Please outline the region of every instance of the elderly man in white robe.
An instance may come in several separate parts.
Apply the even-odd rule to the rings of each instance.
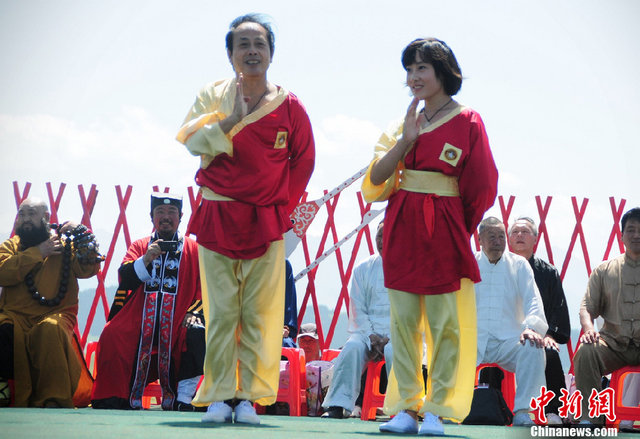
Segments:
[[[361,377],[369,361],[377,361],[385,358],[387,373],[390,369],[392,360],[392,347],[389,341],[390,331],[390,308],[387,290],[384,285],[381,255],[383,223],[381,222],[378,227],[376,235],[376,246],[379,254],[371,256],[357,266],[353,272],[350,294],[349,338],[336,360],[331,384],[323,403],[325,409],[324,418],[347,418],[353,411],[361,386]]]
[[[488,217],[479,224],[479,240],[482,250],[476,254],[482,281],[475,285],[478,329],[477,336],[477,364],[488,363],[496,363],[505,370],[515,373],[517,390],[515,396],[513,426],[529,426],[534,424],[529,415],[531,398],[539,396],[541,389],[545,384],[545,356],[543,338],[548,329],[541,297],[536,285],[533,272],[527,260],[520,256],[505,250],[506,246],[505,226],[496,217]]]

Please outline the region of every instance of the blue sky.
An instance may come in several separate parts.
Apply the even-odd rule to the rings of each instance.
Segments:
[[[399,55],[405,45],[418,36],[436,36],[446,41],[455,51],[466,79],[457,100],[478,110],[485,122],[500,175],[499,194],[517,196],[512,215],[528,214],[537,218],[533,196],[554,196],[549,221],[556,263],[561,266],[575,222],[569,196],[591,199],[584,222],[592,265],[600,261],[612,223],[608,197],[627,198],[627,208],[640,204],[637,173],[640,88],[638,81],[639,1],[500,1],[396,2],[393,6],[387,1],[247,1],[232,6],[210,1],[138,1],[116,2],[68,1],[4,1],[0,1],[0,204],[11,207],[0,212],[0,231],[7,237],[14,217],[13,181],[33,183],[32,194],[46,197],[45,182],[68,183],[60,216],[79,218],[77,184],[97,184],[100,192],[93,225],[105,251],[117,216],[114,185],[135,186],[128,213],[132,238],[149,233],[148,196],[152,185],[168,186],[185,195],[198,164],[173,138],[200,86],[232,74],[224,48],[224,37],[231,19],[248,11],[267,12],[275,21],[276,47],[269,79],[296,93],[306,106],[313,123],[317,146],[317,167],[308,189],[310,200],[318,197],[364,166],[371,159],[373,143],[391,121],[402,116],[410,100]],[[578,246],[565,283],[573,322],[577,328],[577,305],[586,285],[586,272]],[[344,193],[337,222],[340,237],[359,224],[353,190]],[[339,290],[332,261],[319,274],[319,301],[334,304]],[[292,258],[295,272],[304,267],[300,248]],[[322,214],[309,232],[313,240],[321,233]],[[119,247],[114,262],[117,266],[124,250]],[[298,284],[301,298],[305,283]]]

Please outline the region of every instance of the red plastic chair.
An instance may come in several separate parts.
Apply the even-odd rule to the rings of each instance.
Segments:
[[[290,416],[306,416],[307,412],[306,391],[306,363],[304,350],[299,348],[282,348],[282,356],[286,357],[289,362],[290,370],[289,385],[287,389],[278,389],[277,401],[288,403]]]
[[[158,379],[145,387],[142,398],[142,405],[143,409],[149,409],[151,405],[151,400],[155,398],[155,405],[162,405],[162,389]]]
[[[617,428],[620,420],[640,420],[640,406],[632,407],[623,405],[623,393],[624,381],[627,376],[632,373],[640,373],[640,365],[634,366],[626,366],[613,372],[611,376],[611,379],[609,387],[615,390],[614,407],[616,418],[614,422],[607,421],[607,426],[612,426]]]
[[[321,361],[331,361],[333,360],[340,354],[341,350],[337,349],[326,349],[322,351]]]
[[[385,366],[385,361],[382,360],[377,362],[368,362],[367,369],[367,377],[365,383],[361,414],[361,420],[376,420],[376,410],[384,405],[385,394],[380,393],[380,376],[382,368]]]
[[[142,403],[142,407],[145,409],[149,409],[151,405],[151,400],[155,398],[155,404],[161,405],[162,397],[162,390],[158,380],[148,384],[143,392]],[[94,341],[87,344],[86,349],[85,357],[87,365],[94,379],[97,375],[97,357],[99,349],[99,343]]]
[[[94,342],[87,343],[86,347],[85,360],[91,374],[94,379],[96,378],[97,366],[97,354],[98,342]]]
[[[504,375],[504,379],[502,380],[501,391],[504,399],[508,406],[512,412],[514,408],[514,404],[516,388],[515,378],[514,373],[507,371],[502,368],[497,364],[493,363],[484,363],[477,366],[476,372],[475,385],[478,385],[479,374],[482,369],[488,367],[494,367],[498,368],[503,371]]]
[[[288,388],[279,388],[276,400],[278,402],[284,402],[289,405],[289,416],[307,416],[306,385],[306,365],[304,349],[283,347],[281,355],[285,357],[289,363],[289,370],[290,372]],[[260,414],[265,412],[264,406],[255,403],[256,412]]]

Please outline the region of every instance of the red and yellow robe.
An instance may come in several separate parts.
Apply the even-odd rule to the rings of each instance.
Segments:
[[[234,259],[254,259],[264,254],[270,242],[281,239],[283,234],[292,227],[289,216],[301,198],[313,170],[315,154],[313,135],[309,119],[304,108],[296,96],[279,86],[276,98],[244,118],[225,135],[216,123],[231,114],[235,100],[235,80],[224,80],[207,85],[197,97],[176,138],[185,144],[192,154],[201,156],[201,166],[196,175],[196,182],[203,190],[203,201],[192,217],[190,228],[197,236],[198,243],[210,250]],[[204,142],[189,142],[190,136],[205,136]]]
[[[457,291],[460,287],[460,279],[467,278],[475,282],[480,282],[478,266],[470,245],[470,236],[474,233],[486,210],[492,206],[496,195],[498,173],[494,163],[485,129],[479,114],[471,109],[461,106],[432,125],[422,129],[417,139],[400,164],[396,173],[383,185],[374,186],[366,175],[362,190],[367,201],[376,201],[388,197],[383,240],[383,260],[385,284],[388,288],[419,294],[439,294]],[[406,170],[429,171],[452,177],[457,181],[458,196],[441,196],[402,189],[401,181],[405,176]],[[393,146],[402,132],[402,124],[382,136],[375,148],[375,157],[371,166]]]

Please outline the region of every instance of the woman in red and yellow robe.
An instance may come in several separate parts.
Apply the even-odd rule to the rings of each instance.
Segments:
[[[473,283],[480,281],[479,271],[470,246],[470,239],[485,211],[494,203],[498,176],[483,123],[478,113],[455,102],[452,97],[460,87],[462,79],[455,57],[447,45],[437,39],[421,39],[410,43],[403,54],[403,64],[407,72],[407,83],[415,96],[403,122],[382,135],[375,149],[375,155],[361,188],[368,202],[389,199],[385,218],[383,257],[385,284],[389,290],[391,309],[391,338],[394,349],[394,360],[385,405],[387,413],[394,414],[403,411],[415,418],[416,413],[430,414],[462,421],[469,411],[473,392],[476,349],[476,321]],[[425,397],[421,371],[422,333],[426,336],[429,372],[428,392]],[[420,100],[426,104],[422,111],[417,109]]]

